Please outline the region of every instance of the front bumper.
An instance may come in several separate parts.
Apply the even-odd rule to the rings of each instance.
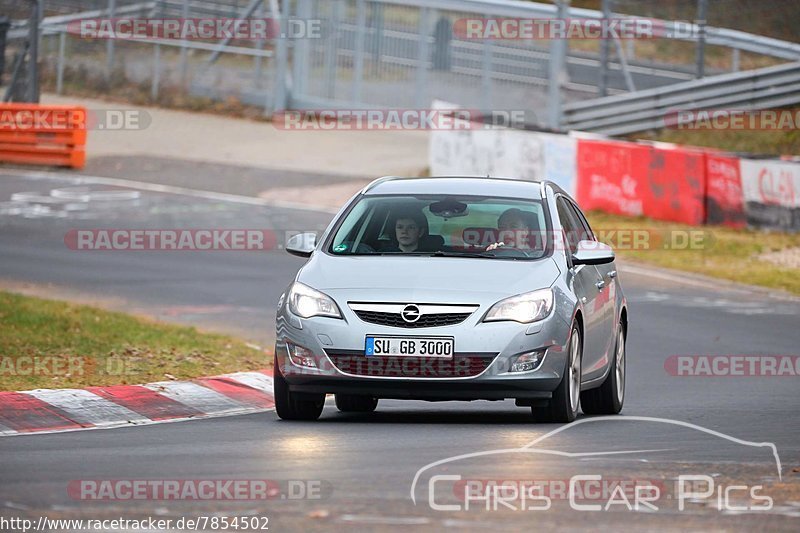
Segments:
[[[363,322],[349,308],[342,309],[344,319],[318,317],[303,319],[290,313],[286,306],[282,306],[277,318],[276,364],[292,392],[356,394],[395,399],[448,400],[548,399],[561,381],[566,364],[566,350],[570,329],[560,314],[554,313],[542,321],[529,325],[512,322],[480,323],[485,309],[480,309],[459,325],[410,329],[384,326]],[[440,377],[435,373],[424,377],[350,373],[343,369],[336,356],[346,352],[353,361],[363,358],[366,365],[369,359],[364,355],[366,335],[445,336],[455,338],[456,358],[478,356],[489,359],[477,374]],[[545,357],[536,369],[525,372],[508,372],[516,355],[532,351],[542,351]],[[316,368],[296,365],[288,355],[287,342],[311,351]]]
[[[530,380],[473,380],[466,382],[455,382],[451,380],[434,381],[430,380],[410,379],[377,381],[369,378],[348,378],[344,379],[321,377],[307,379],[300,377],[291,381],[290,390],[294,392],[312,393],[361,395],[387,399],[411,399],[433,401],[462,400],[468,401],[475,400],[533,399],[550,399],[560,380],[555,378]]]

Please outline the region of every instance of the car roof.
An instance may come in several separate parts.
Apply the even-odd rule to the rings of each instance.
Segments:
[[[480,196],[493,196],[538,199],[542,199],[542,184],[545,183],[560,192],[564,192],[557,186],[549,182],[531,181],[500,177],[460,176],[451,176],[408,178],[393,176],[387,176],[374,181],[362,191],[365,195],[406,194],[466,194]]]

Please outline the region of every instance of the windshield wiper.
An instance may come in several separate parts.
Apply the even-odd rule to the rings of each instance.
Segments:
[[[482,258],[495,258],[498,256],[491,252],[484,251],[480,252],[464,252],[442,251],[437,251],[430,254],[431,257],[459,257]]]
[[[501,254],[499,255],[491,251],[471,252],[438,251],[437,251],[428,255],[431,257],[453,257],[476,258],[484,258],[502,260],[526,261],[528,260],[537,259],[539,258],[531,257],[526,255],[520,256],[513,256],[505,254]]]

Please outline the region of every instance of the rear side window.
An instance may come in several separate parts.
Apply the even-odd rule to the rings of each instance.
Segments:
[[[573,217],[583,230],[580,236],[580,240],[590,240],[595,241],[596,239],[592,230],[588,222],[583,214],[580,210],[575,204],[571,202],[567,202],[568,206]]]
[[[563,197],[557,197],[557,208],[559,219],[561,223],[566,241],[571,254],[576,253],[578,243],[585,232],[582,224],[578,221],[576,214]]]

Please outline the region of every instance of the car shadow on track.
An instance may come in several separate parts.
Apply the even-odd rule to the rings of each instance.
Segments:
[[[529,408],[512,406],[506,410],[493,410],[477,409],[466,407],[460,410],[429,410],[419,409],[399,410],[395,409],[384,411],[379,410],[371,413],[346,413],[331,411],[326,409],[316,424],[423,424],[449,424],[502,425],[515,424],[545,426],[550,424],[536,423],[533,419]]]

